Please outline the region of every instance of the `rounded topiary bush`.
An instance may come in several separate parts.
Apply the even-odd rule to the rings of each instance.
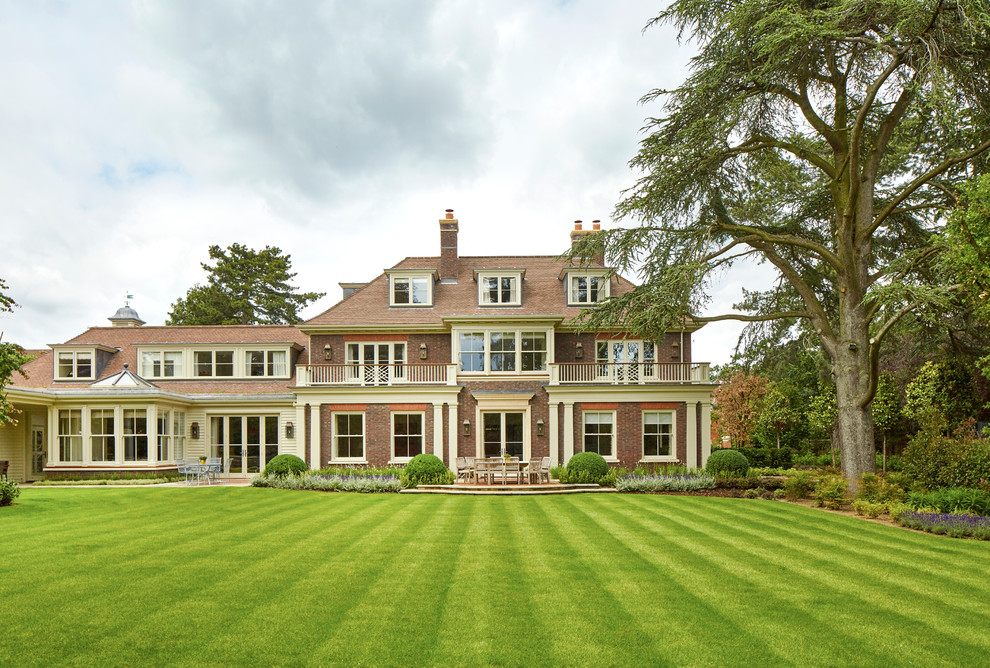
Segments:
[[[712,452],[708,458],[705,467],[706,472],[717,477],[745,477],[750,466],[750,462],[743,454],[735,450],[724,449]]]
[[[290,474],[297,475],[308,470],[306,463],[298,457],[293,455],[284,454],[273,457],[266,466],[263,474],[265,478],[271,476],[280,477],[284,477]]]
[[[567,482],[574,483],[596,483],[601,484],[607,477],[609,473],[609,467],[606,461],[600,454],[592,452],[582,452],[573,455],[566,465],[566,474]]]
[[[413,457],[406,466],[403,477],[409,487],[421,484],[448,484],[453,481],[454,475],[439,458],[431,454],[420,454]]]

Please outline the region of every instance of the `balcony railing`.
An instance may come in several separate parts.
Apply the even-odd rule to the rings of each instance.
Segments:
[[[710,383],[709,363],[650,363],[569,363],[549,364],[550,376],[550,385],[573,384],[635,384],[692,383]]]
[[[297,365],[296,386],[317,386],[330,385],[363,386],[425,385],[456,385],[456,365],[450,364],[317,364],[313,365]]]

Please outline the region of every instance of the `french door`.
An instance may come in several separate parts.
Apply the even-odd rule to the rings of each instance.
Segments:
[[[225,461],[230,460],[229,472],[233,474],[260,473],[270,460],[278,454],[278,416],[211,416],[211,452],[213,457],[220,457]]]
[[[634,383],[639,381],[641,377],[652,378],[655,374],[655,347],[653,343],[632,340],[597,341],[596,352],[596,361],[598,365],[598,374],[599,378],[621,383]]]
[[[347,364],[351,365],[349,369],[349,379],[360,380],[362,384],[371,385],[388,385],[394,379],[402,378],[404,361],[405,344],[375,343],[348,343],[347,348]]]
[[[524,453],[524,412],[482,412],[483,426],[483,453],[485,457],[500,457],[509,456],[522,458]]]

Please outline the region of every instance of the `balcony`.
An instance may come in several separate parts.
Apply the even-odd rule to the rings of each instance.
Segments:
[[[627,385],[690,383],[710,383],[710,363],[652,363],[569,363],[549,364],[550,378],[550,385],[581,384]]]
[[[318,386],[386,386],[409,385],[456,385],[457,365],[451,364],[317,364],[313,365],[296,365],[296,383],[297,387]]]

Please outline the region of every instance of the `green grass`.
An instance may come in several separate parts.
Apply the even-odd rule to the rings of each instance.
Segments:
[[[985,665],[990,647],[990,545],[911,532],[787,504],[753,500],[671,496],[589,495],[530,498],[331,494],[247,488],[26,489],[13,507],[0,508],[0,664],[264,664],[517,665]]]

